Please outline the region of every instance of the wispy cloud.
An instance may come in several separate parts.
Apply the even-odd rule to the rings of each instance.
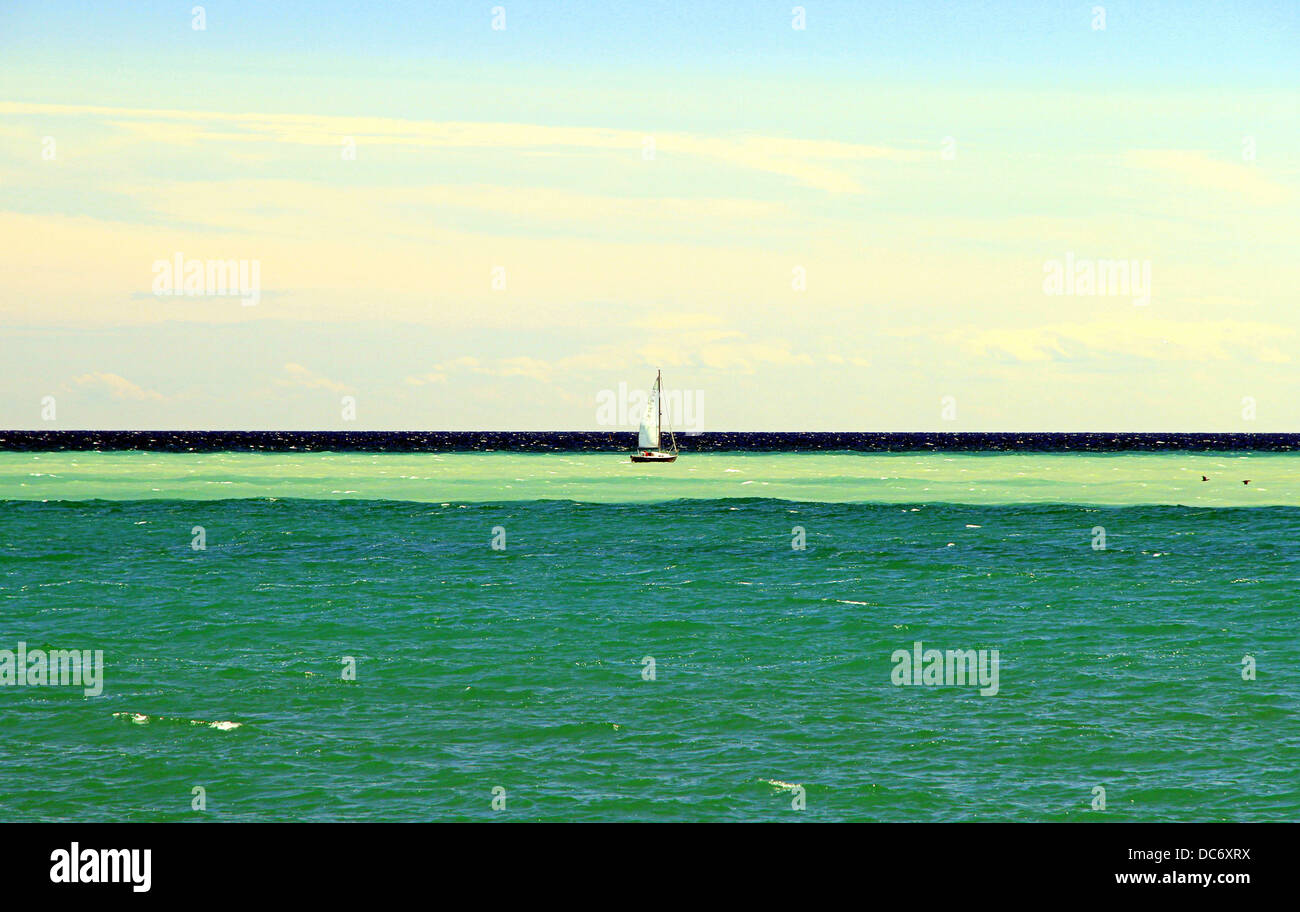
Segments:
[[[429,372],[407,376],[403,381],[406,385],[415,386],[446,382],[450,376],[467,373],[502,378],[520,377],[541,381],[560,381],[582,374],[623,375],[631,364],[655,365],[701,371],[751,374],[766,366],[812,365],[817,361],[810,353],[793,351],[787,342],[780,340],[750,340],[737,331],[666,332],[639,345],[627,346],[604,345],[551,359],[522,355],[503,357],[483,361],[469,356],[437,364]],[[836,355],[838,363],[866,364],[862,359]],[[831,356],[818,355],[830,363]]]
[[[472,150],[476,149],[549,151],[590,150],[622,153],[632,160],[641,158],[648,134],[642,131],[596,127],[543,125],[522,123],[438,122],[387,118],[300,114],[251,114],[6,102],[0,104],[0,114],[90,118],[107,123],[140,143],[186,146],[201,143],[277,143],[338,147],[345,136],[362,144]],[[933,157],[933,151],[768,135],[709,136],[670,131],[650,134],[656,156],[684,156],[721,162],[739,168],[788,177],[804,185],[833,193],[861,193],[864,187],[848,166],[869,161],[918,161]]]
[[[315,372],[297,363],[286,363],[283,367],[284,375],[276,379],[276,383],[281,386],[308,389],[324,389],[339,392],[346,392],[352,390],[351,386],[331,379]]]
[[[1291,359],[1281,348],[1283,341],[1297,334],[1295,328],[1271,324],[1225,320],[1184,322],[1166,319],[1132,318],[1055,324],[1023,328],[979,329],[950,334],[949,338],[960,343],[969,353],[978,357],[997,357],[1023,362],[1082,360],[1120,356],[1159,361],[1216,361],[1240,356],[1271,363],[1287,363]]]
[[[1129,167],[1146,172],[1145,179],[1177,184],[1191,189],[1238,197],[1256,205],[1285,204],[1296,195],[1291,188],[1270,179],[1262,173],[1257,165],[1242,161],[1225,160],[1199,150],[1166,149],[1162,150],[1132,150],[1121,158]]]
[[[81,375],[73,379],[72,384],[78,388],[105,392],[117,399],[144,401],[163,401],[166,397],[158,391],[143,387],[117,374],[98,372]]]

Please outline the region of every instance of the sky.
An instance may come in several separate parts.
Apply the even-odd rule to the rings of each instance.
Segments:
[[[621,429],[634,426],[644,391],[660,369],[678,430],[1300,431],[1300,4],[1293,2],[729,2],[79,3],[13,0],[0,3],[0,427],[48,429]],[[248,280],[233,289],[210,266],[230,263]]]

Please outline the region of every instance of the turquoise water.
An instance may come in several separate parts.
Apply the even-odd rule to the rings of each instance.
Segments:
[[[1294,673],[1300,557],[1297,457],[1226,454],[823,456],[688,456],[655,476],[610,456],[58,453],[0,454],[0,647],[103,649],[103,695],[71,687],[0,687],[0,818],[8,820],[1294,820],[1300,817],[1300,681]],[[983,697],[975,686],[894,686],[892,654],[919,641],[927,648],[999,650],[998,693]],[[1242,657],[1258,662],[1257,680],[1242,680]],[[206,790],[207,810],[191,810],[194,787]],[[1095,786],[1106,789],[1106,810],[1092,810]],[[356,680],[343,680],[343,657],[355,659]],[[194,551],[195,526],[204,527],[206,550]],[[493,810],[494,787],[505,789],[505,809]]]
[[[1300,454],[1254,453],[1002,453],[862,454],[721,453],[687,454],[670,467],[632,463],[622,454],[424,453],[234,453],[70,452],[0,453],[0,498],[29,500],[282,498],[484,502],[555,499],[595,502],[663,501],[684,498],[774,498],[817,502],[1179,504],[1206,506],[1300,505]]]

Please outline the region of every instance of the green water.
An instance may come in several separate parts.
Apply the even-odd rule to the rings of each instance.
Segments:
[[[8,820],[1294,820],[1300,817],[1300,684],[1295,674],[1300,544],[1297,457],[1252,455],[686,455],[673,467],[634,467],[610,455],[453,455],[0,453],[0,648],[104,650],[103,694],[52,686],[0,686],[0,818]],[[894,652],[924,648],[999,650],[997,693],[966,684],[896,686]],[[206,810],[192,809],[195,787],[204,789]],[[1242,679],[1245,656],[1256,664],[1255,680]],[[355,661],[355,680],[344,680],[345,656]]]
[[[671,465],[632,464],[624,454],[457,453],[453,454],[259,453],[164,454],[145,452],[59,452],[51,453],[0,453],[0,499],[221,499],[267,497],[322,499],[489,502],[543,499],[616,502],[763,497],[818,502],[1172,504],[1207,506],[1300,505],[1300,454],[1127,453],[1098,455],[1019,453],[975,454],[793,454],[787,453],[687,454]]]

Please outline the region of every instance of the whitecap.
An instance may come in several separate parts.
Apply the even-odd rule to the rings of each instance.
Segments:
[[[766,783],[780,790],[793,791],[801,787],[800,784],[771,779],[760,779],[759,781]]]

